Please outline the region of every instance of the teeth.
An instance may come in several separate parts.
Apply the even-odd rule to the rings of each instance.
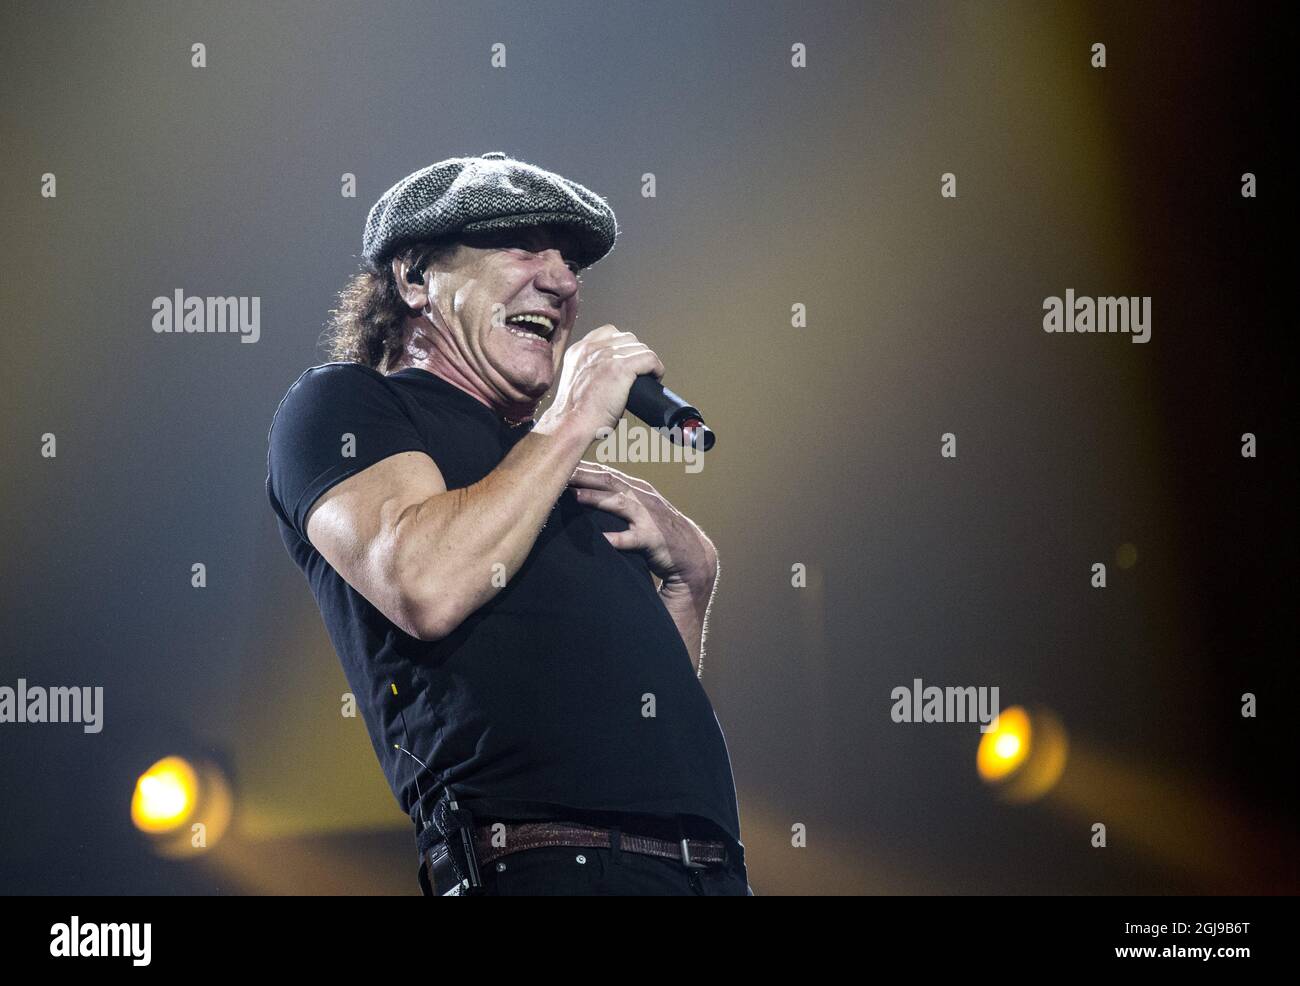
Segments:
[[[528,343],[549,348],[551,344],[549,340],[545,337],[536,333],[511,327],[507,329],[515,336],[524,340]]]
[[[506,321],[509,323],[519,323],[526,322],[538,325],[544,329],[543,336],[548,339],[555,329],[555,325],[552,320],[544,316],[528,314],[513,316]]]

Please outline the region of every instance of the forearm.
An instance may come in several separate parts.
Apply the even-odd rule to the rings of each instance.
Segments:
[[[707,633],[707,619],[716,587],[716,569],[713,575],[692,585],[676,581],[664,582],[659,590],[659,595],[675,624],[687,648],[692,664],[698,675],[702,675],[705,637]]]
[[[438,610],[425,621],[447,633],[494,596],[521,568],[591,439],[580,427],[567,423],[553,426],[548,424],[521,439],[493,471],[472,486],[440,493],[408,508],[398,523],[396,540],[401,552],[400,569],[407,594]]]

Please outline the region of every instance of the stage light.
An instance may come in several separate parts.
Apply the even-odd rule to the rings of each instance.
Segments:
[[[995,746],[997,757],[1004,761],[1014,758],[1022,750],[1022,742],[1019,737],[1009,733],[1003,733],[997,740]]]
[[[1002,712],[995,721],[993,729],[982,736],[977,754],[977,768],[980,775],[986,781],[1000,781],[1015,771],[1027,756],[1031,739],[1031,726],[1028,716],[1022,708],[1014,707]]]
[[[139,830],[147,835],[155,851],[170,858],[181,858],[194,855],[215,845],[227,830],[231,818],[233,801],[229,784],[221,770],[213,764],[201,761],[194,764],[182,757],[173,755],[157,760],[137,780],[130,807],[132,821]]]
[[[982,779],[996,787],[1004,798],[1014,801],[1029,801],[1041,796],[1054,786],[1063,772],[1067,757],[1067,743],[1065,731],[1058,718],[1046,709],[1036,710],[1032,716],[1024,708],[1016,706],[1002,711],[994,723],[992,729],[981,737],[976,757],[977,770]]]
[[[139,830],[150,833],[160,833],[174,830],[183,824],[192,811],[197,798],[198,778],[190,764],[181,757],[171,756],[158,761],[138,778],[131,805],[132,819]]]

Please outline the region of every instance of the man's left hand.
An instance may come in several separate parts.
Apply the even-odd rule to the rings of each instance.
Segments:
[[[663,581],[665,588],[711,589],[718,570],[717,552],[713,544],[696,524],[676,509],[649,483],[604,465],[582,460],[569,481],[580,503],[612,513],[628,521],[628,530],[620,532],[605,532],[606,539],[619,550],[635,550],[644,553],[650,570]]]

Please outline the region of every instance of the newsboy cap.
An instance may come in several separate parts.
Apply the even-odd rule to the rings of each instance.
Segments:
[[[388,261],[399,248],[414,242],[439,239],[463,232],[493,231],[548,224],[565,226],[575,234],[577,256],[568,258],[587,268],[611,251],[618,231],[614,212],[602,197],[579,184],[535,166],[508,157],[502,152],[492,152],[475,157],[451,158],[420,169],[397,182],[382,195],[369,212],[363,236],[363,256],[376,267]]]

